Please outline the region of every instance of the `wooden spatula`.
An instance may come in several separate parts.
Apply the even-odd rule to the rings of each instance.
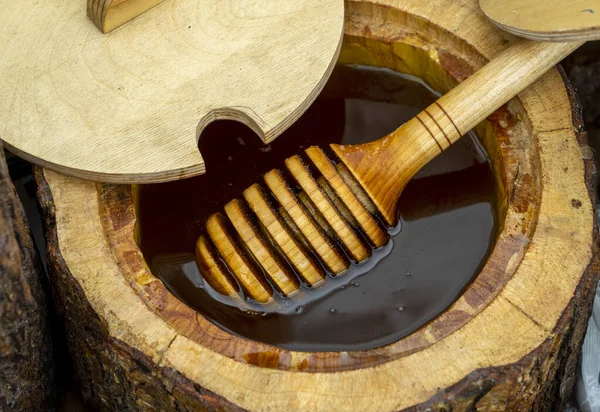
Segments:
[[[124,183],[168,181],[201,174],[205,166],[196,144],[199,134],[206,125],[215,119],[233,119],[248,125],[267,143],[292,124],[318,95],[335,65],[342,41],[344,18],[343,0],[104,0],[88,0],[87,8],[83,0],[0,0],[0,137],[7,148],[32,162],[62,173],[93,180]]]
[[[549,41],[587,41],[600,39],[600,3],[596,0],[480,0],[481,9],[499,27],[518,36],[536,40]]]
[[[357,145],[331,145],[331,155],[317,147],[311,147],[303,154],[285,160],[286,172],[274,170],[265,175],[264,184],[258,182],[244,192],[244,200],[234,200],[225,206],[225,213],[209,216],[206,234],[199,239],[196,254],[198,264],[205,279],[221,293],[235,296],[241,288],[245,294],[262,303],[270,302],[275,289],[287,296],[293,296],[299,289],[300,281],[312,286],[317,285],[325,279],[325,269],[335,275],[343,273],[352,262],[360,262],[370,257],[372,250],[388,242],[387,228],[397,223],[397,203],[406,184],[423,166],[582,44],[580,43],[544,43],[522,40],[499,55],[480,70],[394,132],[374,142]],[[303,190],[297,194],[290,188],[297,185]]]

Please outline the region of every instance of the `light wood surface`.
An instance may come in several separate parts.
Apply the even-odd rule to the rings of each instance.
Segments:
[[[600,39],[600,3],[596,0],[501,0],[480,0],[480,5],[484,13],[496,24],[503,29],[515,35],[535,40],[548,41],[587,41]]]
[[[21,1],[0,0],[0,77],[7,80],[0,85],[0,138],[10,150],[36,164],[73,176],[103,182],[158,182],[185,178],[204,173],[204,163],[197,147],[198,136],[207,124],[218,119],[233,119],[248,125],[267,143],[294,122],[306,109],[321,90],[335,63],[342,39],[344,15],[343,0],[310,1],[266,0],[239,1],[225,0],[170,0],[162,3],[110,34],[102,34],[87,16],[85,3],[71,0]]]
[[[49,270],[60,310],[66,321],[70,348],[85,401],[99,409],[216,410],[396,411],[401,410],[561,410],[560,405],[571,397],[582,337],[598,277],[597,244],[593,203],[593,165],[572,90],[557,68],[551,70],[481,124],[477,129],[496,173],[500,225],[495,246],[473,283],[467,287],[455,304],[423,328],[398,342],[370,351],[313,353],[293,352],[238,338],[220,329],[178,300],[149,270],[134,237],[136,219],[133,187],[121,185],[98,185],[49,171],[38,172],[39,193],[47,224]],[[362,0],[348,2],[345,46],[339,62],[384,67],[417,75],[442,93],[448,91],[516,41],[489,23],[474,0]]]
[[[89,17],[102,33],[108,33],[133,19],[165,0],[87,0],[87,12]]]

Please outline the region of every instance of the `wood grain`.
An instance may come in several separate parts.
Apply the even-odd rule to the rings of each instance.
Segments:
[[[220,255],[224,258],[227,264],[236,275],[236,278],[250,297],[261,303],[269,303],[272,299],[273,291],[268,283],[267,283],[259,269],[254,266],[244,251],[238,248],[239,242],[235,241],[231,233],[226,226],[225,218],[220,213],[209,217],[207,221],[207,232]]]
[[[310,215],[316,216],[319,214],[325,219],[326,223],[329,227],[327,231],[333,235],[344,247],[346,251],[352,259],[359,262],[369,257],[371,251],[362,241],[357,235],[348,223],[340,214],[325,194],[300,158],[296,155],[284,161],[290,173],[303,190],[315,209]]]
[[[205,236],[202,236],[197,240],[195,253],[197,265],[203,277],[217,292],[227,296],[235,296],[239,291],[237,284],[233,278],[229,275],[228,270],[224,268],[217,255],[215,254],[214,249]]]
[[[539,41],[588,41],[600,39],[600,4],[593,0],[572,0],[568,1],[556,0],[506,0],[502,1],[488,0],[480,0],[481,9],[494,23],[503,29],[515,35]]]
[[[287,228],[281,218],[277,216],[276,211],[272,209],[259,186],[256,184],[244,191],[244,197],[250,207],[275,243],[282,254],[286,256],[294,267],[296,271],[309,285],[314,286],[319,284],[323,281],[325,274],[320,265],[316,263],[309,252],[289,233]]]
[[[252,254],[261,267],[277,288],[286,296],[290,296],[298,290],[299,285],[294,275],[284,261],[277,256],[272,246],[268,244],[266,239],[259,233],[259,229],[248,219],[248,213],[241,201],[237,200],[233,200],[225,206],[225,211],[245,248]],[[232,269],[235,274],[235,269]]]
[[[73,176],[103,182],[161,182],[198,175],[204,173],[204,163],[197,147],[198,136],[207,124],[218,119],[233,119],[246,124],[267,143],[295,122],[318,95],[334,66],[341,44],[344,16],[343,0],[310,1],[266,0],[239,1],[225,0],[169,0],[158,5],[122,27],[106,35],[99,32],[87,16],[84,3],[72,0],[22,1],[0,0],[0,77],[11,80],[0,84],[0,137],[10,150],[36,164]],[[95,7],[104,10],[108,2],[97,0]]]
[[[339,274],[348,268],[349,264],[341,252],[318,226],[314,220],[314,216],[309,214],[300,203],[295,195],[291,191],[280,172],[273,170],[265,175],[265,182],[284,210],[289,221],[288,227],[296,227],[297,229],[307,241],[308,248],[316,253],[329,270],[334,274]]]
[[[327,157],[325,153],[318,147],[312,147],[306,150],[306,153],[320,173],[329,183],[338,198],[347,208],[358,225],[374,247],[378,248],[386,244],[389,239],[388,233],[382,229],[344,181],[336,168]]]
[[[70,331],[70,341],[86,400],[95,406],[111,409],[140,409],[148,405],[159,410],[212,409],[345,411],[368,410],[561,410],[561,403],[570,397],[579,351],[599,270],[593,203],[593,161],[581,157],[587,144],[572,91],[555,68],[477,127],[496,174],[501,227],[497,243],[476,279],[453,306],[419,331],[387,347],[361,352],[321,353],[292,352],[237,338],[224,332],[177,300],[150,272],[135,241],[135,190],[128,186],[94,184],[47,171],[39,172],[40,194],[46,217],[51,272]],[[474,0],[401,1],[367,0],[348,2],[345,46],[340,59],[341,63],[376,65],[421,76],[444,93],[516,40],[490,25]]]

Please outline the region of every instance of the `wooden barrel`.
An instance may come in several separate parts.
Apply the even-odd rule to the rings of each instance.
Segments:
[[[3,150],[0,144],[0,366],[0,410],[22,411],[47,410],[54,408],[53,352],[49,324],[49,302],[41,283],[45,275],[36,249],[32,239],[24,209],[19,199],[10,177]]]
[[[493,162],[501,227],[493,250],[477,277],[449,309],[410,336],[378,349],[354,352],[294,352],[239,338],[224,332],[175,298],[149,270],[135,241],[135,187],[88,183],[45,170],[37,170],[40,197],[47,224],[49,266],[67,324],[70,348],[86,401],[102,409],[181,410],[213,409],[236,410],[503,410],[555,410],[572,393],[578,356],[598,275],[598,242],[592,198],[593,166],[574,93],[557,67],[482,123],[477,132]],[[390,0],[347,1],[345,41],[339,62],[384,67],[419,76],[437,90],[446,91],[486,63],[492,57],[517,40],[488,23],[474,0],[394,1]]]

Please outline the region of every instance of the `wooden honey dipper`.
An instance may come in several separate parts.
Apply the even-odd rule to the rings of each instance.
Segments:
[[[271,301],[275,290],[286,296],[293,296],[300,288],[300,281],[313,287],[325,281],[327,272],[335,276],[347,270],[352,262],[357,263],[370,258],[372,249],[384,246],[389,240],[388,228],[397,225],[397,203],[404,187],[421,168],[502,105],[515,96],[583,43],[544,43],[522,40],[500,54],[481,69],[395,131],[379,140],[359,145],[330,145],[334,156],[329,156],[319,147],[309,147],[304,156],[296,155],[285,160],[286,171],[272,170],[263,177],[266,188],[257,183],[243,191],[244,200],[233,200],[225,206],[225,214],[213,214],[207,219],[206,234],[197,239],[196,259],[203,277],[216,291],[225,295],[234,296],[242,292],[262,304]],[[295,194],[290,185],[297,184],[301,190]]]

